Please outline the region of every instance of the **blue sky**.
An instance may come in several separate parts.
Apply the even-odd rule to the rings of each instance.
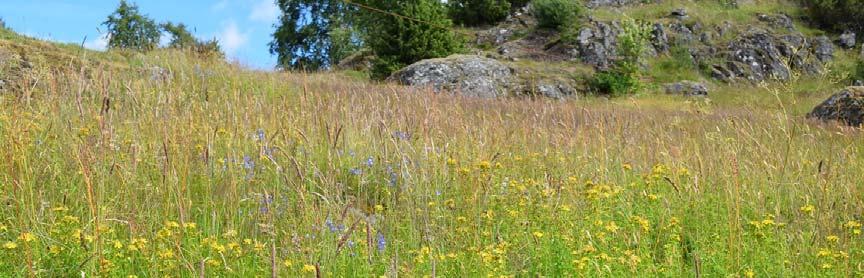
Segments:
[[[228,57],[250,67],[261,69],[272,69],[277,59],[269,54],[268,47],[279,11],[273,0],[130,0],[138,5],[142,13],[159,22],[169,21],[186,23],[197,37],[207,39],[214,38],[218,39]],[[5,21],[7,26],[20,33],[39,38],[56,41],[80,43],[86,38],[85,47],[103,51],[107,42],[105,36],[99,33],[105,29],[101,24],[118,5],[119,0],[0,0],[0,17]]]

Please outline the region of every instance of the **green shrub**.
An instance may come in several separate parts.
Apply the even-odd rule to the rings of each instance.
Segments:
[[[506,18],[510,11],[511,5],[507,0],[452,0],[448,3],[449,7],[450,17],[457,23],[473,26],[492,24],[496,23]]]
[[[623,71],[619,69],[613,69],[608,71],[602,71],[595,74],[589,85],[594,92],[614,96],[622,96],[637,93],[641,85],[637,75],[629,71]]]
[[[582,12],[582,8],[579,2],[575,0],[536,0],[532,3],[534,14],[540,27],[543,28],[549,28],[562,30],[566,27],[572,24],[578,19]]]
[[[134,4],[128,4],[125,0],[121,0],[117,9],[108,18],[103,24],[106,26],[109,37],[108,47],[113,48],[128,49],[142,51],[152,50],[158,45],[160,37],[160,31],[158,25],[151,19],[139,13],[138,7]]]
[[[618,36],[618,57],[611,69],[604,71],[598,72],[591,83],[591,86],[595,92],[616,96],[634,94],[643,88],[640,79],[642,74],[641,69],[645,52],[648,46],[651,29],[650,25],[628,18],[622,21],[622,31]]]
[[[855,81],[864,81],[864,61],[860,60],[857,60],[854,66],[854,70],[851,71],[851,75],[849,77],[850,80],[854,82]]]
[[[405,16],[401,17],[378,13],[366,13],[361,21],[366,34],[365,42],[377,58],[373,67],[372,78],[383,79],[387,77],[394,71],[405,66],[424,59],[444,57],[454,53],[461,49],[461,42],[452,31],[452,21],[447,18],[446,7],[438,0],[407,0],[403,1],[385,0],[368,0],[368,5],[378,9]]]
[[[810,17],[818,24],[825,28],[837,30],[851,29],[859,31],[864,30],[864,0],[801,0],[807,8],[806,10]]]

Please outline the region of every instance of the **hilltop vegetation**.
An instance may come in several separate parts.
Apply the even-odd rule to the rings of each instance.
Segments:
[[[302,73],[253,71],[180,48],[156,49],[145,53],[119,49],[100,53],[72,45],[43,42],[0,28],[0,158],[0,272],[3,276],[242,277],[273,275],[279,277],[457,276],[718,277],[855,277],[864,275],[864,184],[864,143],[860,129],[806,120],[803,115],[830,94],[849,83],[856,50],[839,49],[821,71],[805,74],[790,70],[788,78],[741,82],[707,81],[712,90],[708,99],[654,93],[662,82],[707,76],[685,48],[611,63],[612,68],[630,66],[644,90],[617,98],[475,98],[371,81],[352,71]],[[604,7],[584,11],[598,22],[624,10],[636,21],[666,15],[671,7],[686,7],[690,17],[704,23],[733,19],[736,26],[764,24],[755,14],[799,11],[774,1],[732,10],[716,10],[718,3],[672,1],[635,7]],[[509,61],[541,80],[558,80],[562,75],[594,77],[595,67],[572,61],[516,58]],[[796,29],[809,38],[825,34],[795,21]],[[532,40],[507,39],[503,46],[518,50]],[[567,33],[540,31],[538,37],[555,40]],[[514,33],[512,39],[530,35]]]

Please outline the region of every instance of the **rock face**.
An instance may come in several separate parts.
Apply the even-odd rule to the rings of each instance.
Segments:
[[[856,87],[852,86],[845,89],[834,95],[816,107],[812,112],[808,114],[808,118],[813,118],[825,121],[839,121],[852,126],[861,126],[864,122],[864,87]]]
[[[762,14],[758,14],[757,17],[759,21],[767,23],[770,27],[777,28],[781,28],[789,30],[794,30],[795,28],[793,21],[788,15],[782,14],[772,15]]]
[[[621,32],[621,28],[617,22],[597,22],[595,21],[580,30],[577,36],[576,43],[576,49],[578,58],[583,62],[593,66],[599,69],[605,69],[610,67],[614,61],[615,56],[617,52],[617,36]]]
[[[437,92],[447,91],[470,97],[492,98],[507,95],[514,85],[515,80],[512,68],[496,60],[477,56],[465,55],[454,55],[446,58],[423,60],[394,73],[387,79],[406,85],[420,87],[432,87]]]
[[[708,96],[708,89],[705,84],[691,81],[681,81],[681,82],[666,84],[664,86],[666,93],[669,94],[688,96]]]
[[[850,49],[855,47],[856,45],[856,34],[853,32],[847,30],[839,37],[838,44],[842,47],[846,49]]]
[[[792,70],[800,70],[806,73],[817,73],[821,68],[822,64],[832,59],[834,50],[828,38],[820,37],[811,39],[799,34],[783,35],[777,35],[763,29],[752,29],[734,41],[730,42],[722,55],[727,58],[725,64],[713,64],[712,69],[712,77],[727,82],[738,80],[759,81],[772,79],[787,80],[791,77]]]

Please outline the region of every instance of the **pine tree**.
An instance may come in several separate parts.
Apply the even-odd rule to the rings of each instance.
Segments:
[[[511,3],[507,0],[452,0],[448,2],[451,18],[458,23],[470,26],[475,26],[496,23],[506,18],[510,11],[511,7]]]
[[[368,0],[364,3],[379,10],[386,11],[386,13],[372,12],[363,13],[362,22],[365,32],[365,43],[377,57],[372,73],[372,77],[381,79],[385,78],[395,71],[405,66],[424,59],[444,57],[456,52],[461,48],[461,43],[452,30],[452,21],[448,19],[445,6],[438,0]]]
[[[128,4],[125,0],[121,0],[120,4],[113,14],[109,15],[107,20],[102,24],[107,27],[109,38],[108,47],[113,48],[128,49],[142,51],[146,51],[151,50],[158,46],[160,35],[158,25],[152,20],[141,14],[137,5],[133,4]]]

